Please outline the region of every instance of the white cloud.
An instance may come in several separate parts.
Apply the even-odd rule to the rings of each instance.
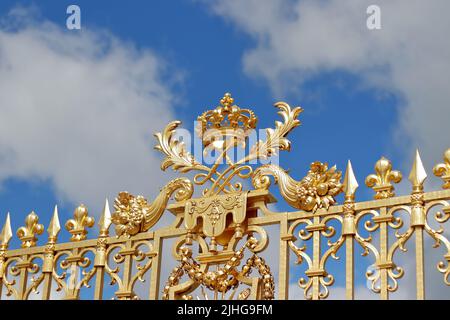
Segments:
[[[151,51],[138,49],[106,32],[89,30],[69,31],[48,22],[36,22],[28,10],[14,10],[15,17],[2,20],[0,31],[0,182],[9,178],[34,179],[38,181],[50,181],[60,199],[76,203],[82,202],[89,206],[100,209],[106,196],[112,197],[122,190],[153,196],[168,179],[159,169],[161,157],[152,149],[155,142],[152,133],[163,128],[174,116],[170,107],[174,99],[169,86],[162,80],[166,67],[163,61]]]
[[[324,72],[345,71],[362,77],[362,85],[394,92],[402,102],[394,133],[409,165],[412,160],[412,150],[417,147],[421,149],[425,164],[431,166],[441,159],[443,151],[450,146],[448,138],[450,131],[448,121],[450,114],[448,84],[450,80],[450,44],[447,39],[450,22],[444,13],[450,11],[450,2],[443,0],[421,1],[380,0],[375,2],[358,0],[340,1],[336,0],[318,1],[287,1],[275,0],[261,4],[259,0],[239,1],[228,1],[219,0],[209,3],[212,10],[255,39],[255,45],[243,55],[244,69],[249,75],[266,79],[274,91],[297,90],[304,82]],[[373,31],[366,29],[366,8],[372,4],[380,5],[382,29]],[[389,144],[388,140],[380,143]]]

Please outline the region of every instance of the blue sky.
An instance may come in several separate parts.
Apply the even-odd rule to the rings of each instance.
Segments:
[[[375,162],[383,155],[407,176],[412,160],[413,150],[417,147],[424,148],[428,155],[424,157],[430,176],[432,165],[440,160],[447,145],[449,110],[440,103],[446,99],[446,88],[441,90],[416,97],[417,87],[425,89],[434,88],[431,76],[423,75],[423,83],[409,83],[411,66],[427,65],[443,71],[441,79],[448,80],[448,50],[437,57],[426,49],[435,45],[419,40],[415,45],[424,56],[396,56],[397,51],[408,52],[411,41],[401,42],[408,37],[398,20],[424,31],[417,36],[426,40],[433,33],[437,42],[446,24],[436,26],[436,30],[423,30],[418,14],[421,10],[420,4],[412,5],[411,20],[404,16],[401,5],[386,5],[386,27],[377,31],[366,30],[364,5],[351,1],[338,11],[335,17],[315,15],[317,7],[309,1],[272,2],[267,7],[274,6],[273,14],[260,8],[251,11],[247,5],[232,1],[226,4],[221,1],[132,1],[125,5],[120,1],[15,1],[3,0],[0,4],[0,16],[3,33],[13,35],[25,29],[38,33],[33,39],[39,41],[44,23],[52,25],[50,31],[69,43],[73,39],[106,33],[108,41],[118,41],[119,47],[131,50],[131,57],[151,56],[157,71],[154,78],[167,96],[154,106],[148,98],[149,114],[143,112],[141,128],[146,131],[147,152],[161,159],[151,148],[155,142],[151,134],[163,127],[167,119],[181,119],[187,129],[192,129],[192,122],[202,111],[216,106],[223,93],[231,92],[238,106],[252,108],[258,115],[260,128],[271,127],[277,115],[271,104],[280,100],[288,102],[291,106],[301,105],[305,110],[300,116],[302,125],[291,134],[292,152],[282,154],[281,163],[298,180],[305,174],[310,163],[317,160],[334,164],[344,172],[347,160],[351,159],[359,184],[358,201],[372,198],[372,191],[363,186],[365,177],[372,172]],[[26,214],[33,210],[39,214],[42,223],[47,224],[56,203],[60,206],[60,217],[63,222],[70,217],[75,206],[81,201],[98,212],[107,196],[112,202],[112,196],[121,190],[121,175],[116,177],[114,186],[107,190],[96,184],[103,176],[96,177],[95,172],[85,173],[93,179],[84,182],[86,192],[95,193],[95,198],[80,199],[82,194],[73,194],[61,180],[73,181],[77,171],[76,162],[62,174],[54,174],[51,167],[27,164],[0,175],[0,220],[4,219],[6,212],[11,212],[14,230],[21,226]],[[130,188],[150,188],[136,191],[151,198],[170,176],[149,174],[141,184],[130,183]],[[82,30],[65,29],[66,7],[74,2],[81,7]],[[28,20],[16,31],[8,31],[10,11],[18,7],[24,8]],[[295,14],[286,16],[286,21],[280,23],[278,17],[290,6],[297,15],[310,13],[317,25],[308,25],[308,18],[296,23]],[[341,31],[337,40],[333,35],[323,43],[311,41],[304,33],[320,39],[320,27]],[[108,123],[108,108],[104,107],[103,126],[120,136],[132,123],[128,123],[122,128],[115,123]],[[110,108],[115,112],[137,112],[141,110],[124,103]],[[80,114],[91,118],[90,107],[81,103],[75,106]],[[81,47],[75,46],[54,51],[73,50],[64,54],[72,61]],[[134,152],[122,144],[116,147],[132,154],[119,161],[124,168]],[[109,83],[96,82],[99,86],[98,95],[107,97]],[[319,12],[328,12],[339,5],[336,1],[328,1]],[[9,145],[0,141],[1,159],[7,156]],[[440,140],[429,144],[431,135],[440,128]],[[428,103],[430,120],[423,118],[423,104]],[[53,100],[60,107],[67,102],[63,95]],[[64,134],[71,131],[71,125],[57,132],[64,141]],[[41,74],[43,83],[53,75],[51,71]],[[22,111],[20,105],[15,107],[20,116],[28,112],[26,105]],[[171,112],[158,121],[158,114],[166,109]],[[346,24],[338,21],[348,21],[357,31],[347,30]],[[347,48],[351,54],[345,52],[332,52],[337,47]],[[430,17],[443,10],[425,10]],[[46,119],[52,120],[54,109],[49,109]],[[114,176],[118,172],[105,170],[105,176]],[[33,52],[29,52],[28,58],[39,62]],[[0,39],[0,63],[2,48],[7,42]],[[286,51],[278,45],[288,40]],[[148,159],[148,166],[155,166],[155,159]],[[52,151],[63,153],[70,150],[70,143],[66,149]],[[87,39],[83,44],[95,45],[95,41]],[[48,87],[49,95],[60,89]],[[89,54],[80,53],[85,60],[90,61]],[[131,61],[123,64],[139,68]],[[288,210],[287,206],[280,204],[280,210]],[[45,161],[45,155],[41,155],[37,161]],[[20,121],[12,116],[8,122]],[[0,85],[0,96],[5,88]],[[0,111],[5,107],[0,102]],[[24,138],[21,143],[30,143]],[[139,166],[147,161],[142,159]]]
[[[288,102],[292,106],[301,105],[305,110],[300,117],[303,124],[292,133],[293,148],[290,154],[284,153],[282,160],[300,178],[310,162],[317,160],[326,161],[344,168],[347,159],[351,159],[360,180],[372,170],[373,163],[383,154],[395,161],[391,154],[387,152],[391,123],[395,118],[397,97],[385,91],[381,99],[378,90],[359,88],[359,76],[337,71],[321,75],[304,84],[302,94],[286,93],[275,95],[261,79],[253,79],[244,73],[241,59],[244,51],[255,45],[253,39],[237,31],[233,26],[214,15],[204,6],[194,1],[157,2],[137,1],[133,5],[125,6],[115,1],[78,1],[82,14],[82,31],[65,30],[66,10],[71,1],[1,1],[0,10],[4,15],[18,5],[33,6],[39,10],[39,19],[52,21],[67,33],[82,32],[86,29],[107,30],[125,41],[133,43],[138,48],[149,48],[164,59],[169,66],[167,72],[181,72],[182,80],[175,80],[173,84],[177,100],[172,108],[176,110],[176,115],[190,128],[195,117],[208,108],[215,107],[224,92],[231,92],[239,106],[253,108],[259,116],[261,128],[270,127],[277,116],[272,104],[280,100]],[[29,183],[10,178],[0,195],[2,211],[25,212],[33,209],[42,214],[50,211],[57,199],[52,195],[51,184],[47,181],[36,181]],[[370,122],[377,122],[376,130],[369,130]],[[377,141],[369,146],[368,141]],[[149,140],[149,145],[153,144],[154,140]],[[149,132],[157,131],[150,127]],[[67,209],[74,205],[68,204]]]

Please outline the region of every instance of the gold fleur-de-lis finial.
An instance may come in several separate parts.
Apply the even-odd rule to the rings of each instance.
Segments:
[[[86,228],[94,225],[95,221],[93,217],[88,216],[88,209],[82,204],[75,209],[74,214],[74,218],[67,221],[65,225],[66,229],[72,234],[71,241],[80,241],[86,239],[87,232]]]
[[[233,99],[230,93],[225,93],[223,97],[220,101],[221,105],[225,107],[225,108],[229,108],[234,102],[234,97]]]
[[[413,192],[423,192],[423,184],[427,176],[426,172],[422,163],[422,161],[418,150],[416,150],[414,162],[409,176],[409,180],[412,184],[413,188]]]
[[[355,194],[356,190],[359,186],[353,171],[351,162],[352,161],[348,160],[347,167],[345,175],[343,184],[343,188],[345,196],[345,200],[348,201],[353,201],[355,197]]]
[[[55,205],[54,212],[51,220],[47,229],[48,237],[48,242],[51,243],[56,243],[57,237],[60,231],[61,227],[60,228],[60,223],[58,215],[58,210],[57,205]]]
[[[17,237],[22,241],[21,248],[27,248],[35,246],[37,239],[36,235],[41,235],[44,230],[44,226],[38,223],[39,219],[38,215],[33,211],[25,218],[25,226],[20,227],[17,231]]]
[[[0,234],[0,250],[6,250],[10,241],[12,237],[12,230],[10,220],[10,214],[8,211],[5,223]]]
[[[111,219],[111,213],[110,211],[108,199],[106,199],[105,202],[104,208],[98,224],[99,226],[100,232],[100,236],[105,237],[109,236],[109,228],[112,222]]]
[[[395,195],[394,191],[394,187],[391,182],[395,183],[399,183],[402,179],[402,174],[396,170],[392,170],[392,162],[384,157],[382,157],[375,163],[375,174],[371,174],[366,178],[365,182],[367,186],[373,189],[377,193],[374,195],[374,199],[383,199],[392,197]]]
[[[443,179],[445,183],[443,184],[442,188],[446,189],[450,189],[450,148],[445,151],[444,156],[444,163],[440,163],[436,165],[433,169],[433,173],[437,176],[442,178]]]

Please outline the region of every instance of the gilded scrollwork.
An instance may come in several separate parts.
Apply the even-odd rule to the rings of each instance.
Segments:
[[[446,251],[444,257],[445,261],[439,261],[437,266],[438,271],[444,275],[444,283],[450,286],[450,242],[444,234],[444,228],[440,224],[438,229],[433,229],[429,224],[426,219],[424,229],[432,238],[435,242],[433,246],[435,248],[437,248],[444,244]],[[434,213],[434,218],[437,223],[442,224],[446,222],[450,219],[450,202],[442,200],[438,200],[426,204],[424,209],[428,218],[431,209],[437,206],[442,206],[442,209]]]
[[[53,278],[57,285],[56,291],[59,292],[63,291],[64,295],[64,299],[79,299],[80,291],[83,287],[87,288],[91,287],[90,283],[95,274],[95,268],[92,264],[92,260],[88,254],[95,255],[95,247],[85,247],[87,248],[60,251],[55,255],[54,260],[55,265],[53,274]],[[56,265],[61,269],[61,273],[58,273]]]
[[[137,254],[132,256],[136,263],[136,268],[137,272],[132,278],[130,282],[130,287],[132,291],[134,286],[138,280],[141,282],[146,282],[144,277],[152,266],[153,262],[153,259],[156,255],[153,248],[152,244],[146,240],[138,242],[134,244],[137,250]],[[145,251],[142,250],[141,247],[147,247],[147,250]]]
[[[122,279],[120,275],[120,266],[118,266],[124,262],[124,257],[116,252],[125,249],[125,244],[120,243],[114,244],[108,246],[106,250],[105,272],[110,278],[109,286],[117,285],[118,289],[123,289]],[[113,263],[115,264],[113,267]]]
[[[308,219],[299,219],[292,223],[288,231],[291,238],[287,243],[297,257],[296,265],[306,262],[308,268],[305,272],[307,279],[300,277],[298,281],[299,286],[303,289],[305,299],[309,300],[314,299],[326,299],[329,295],[329,291],[328,287],[332,285],[335,281],[334,276],[327,272],[326,268],[326,264],[329,258],[338,259],[337,252],[341,248],[345,241],[345,237],[340,233],[335,240],[331,240],[336,234],[336,228],[328,223],[333,220],[337,221],[341,226],[343,222],[342,216],[336,215],[329,215],[320,221]],[[320,255],[320,237],[326,238],[328,247],[322,255]],[[312,256],[306,252],[308,241],[312,241],[311,248],[313,249]],[[298,230],[298,236],[302,243],[301,247],[296,245],[297,238],[293,235],[295,230]]]
[[[411,208],[407,206],[396,206],[389,209],[388,215],[393,217],[393,221],[389,222],[389,225],[391,228],[396,230],[394,234],[397,240],[393,244],[389,249],[388,256],[389,260],[392,260],[395,252],[398,249],[404,252],[408,251],[405,246],[405,245],[408,240],[414,232],[414,228],[408,227],[406,231],[402,232],[401,233],[399,229],[403,226],[403,220],[399,217],[394,217],[394,213],[399,211],[403,211],[411,215]],[[404,273],[400,269],[399,272]]]
[[[43,281],[44,279],[44,273],[40,272],[42,273],[37,274],[39,272],[40,268],[35,268],[36,271],[36,275],[32,275],[30,279],[30,284],[25,291],[23,296],[23,300],[25,300],[29,299],[31,293],[33,293],[37,295],[40,294],[39,287]],[[43,259],[42,255],[38,257],[35,258],[40,258],[42,261]]]
[[[43,261],[43,255],[39,254],[34,255],[25,255],[12,258],[8,260],[4,266],[4,271],[1,280],[3,280],[3,284],[7,290],[6,291],[6,296],[19,300],[27,300],[32,292],[38,294],[38,286],[42,283],[43,277],[42,273],[40,273],[42,263],[37,262],[38,260]],[[29,281],[25,283],[19,278],[29,277]]]
[[[306,252],[306,246],[304,242],[312,238],[313,233],[308,231],[307,227],[313,224],[310,219],[300,219],[292,223],[287,234],[291,236],[291,238],[288,242],[289,246],[294,253],[297,257],[296,264],[300,264],[306,261],[309,268],[312,266],[312,260]],[[293,234],[295,229],[301,225],[304,225],[304,227],[299,229],[298,236],[302,242],[303,246],[297,246],[295,243],[297,239]]]
[[[404,274],[404,269],[394,263],[394,255],[397,249],[399,249],[403,252],[407,251],[405,244],[414,232],[414,228],[408,227],[406,231],[400,233],[400,229],[404,223],[402,218],[395,216],[395,213],[400,212],[405,212],[411,217],[411,211],[410,207],[406,206],[395,206],[388,209],[387,216],[392,218],[387,224],[392,230],[396,230],[394,234],[396,239],[396,240],[388,249],[386,262],[388,276],[392,283],[388,283],[387,290],[392,293],[398,289],[398,281]]]
[[[329,257],[331,257],[336,260],[339,260],[337,253],[344,243],[346,238],[341,234],[334,241],[330,239],[336,234],[336,229],[332,226],[327,225],[328,221],[335,220],[342,226],[343,224],[343,218],[338,215],[331,215],[324,218],[322,222],[326,227],[321,233],[321,235],[328,239],[327,242],[328,248],[322,256],[320,262],[320,269],[325,270],[325,265]],[[332,275],[328,274],[329,281],[327,281],[328,285],[334,284],[334,278]],[[325,297],[329,295],[327,293]]]
[[[313,233],[308,231],[307,227],[313,224],[310,219],[298,219],[289,226],[288,234],[291,238],[288,242],[289,248],[293,251],[297,258],[295,264],[300,264],[306,262],[308,271],[313,267],[313,262],[311,258],[306,251],[307,247],[305,242],[313,237]],[[304,290],[304,295],[306,299],[312,299],[312,294],[310,293],[312,286],[313,281],[312,277],[308,277],[308,280],[302,277],[300,277],[298,281],[298,286]],[[298,240],[294,235],[294,231],[298,229],[298,236],[302,242],[302,246],[298,246],[294,243]]]
[[[146,281],[145,277],[152,266],[153,260],[158,254],[154,251],[152,243],[148,240],[132,241],[128,240],[124,243],[112,244],[107,247],[106,252],[106,257],[104,266],[106,274],[110,277],[110,281],[109,285],[116,285],[117,287],[115,294],[118,299],[127,300],[136,300],[141,298],[136,293],[135,286],[137,281],[144,282]],[[137,270],[134,274],[130,274],[133,269]]]
[[[370,234],[366,237],[361,236],[359,231],[356,232],[355,239],[364,249],[363,256],[368,255],[370,251],[374,255],[375,261],[374,268],[369,268],[366,273],[367,280],[370,281],[370,287],[372,291],[386,297],[387,293],[396,291],[398,288],[398,281],[404,274],[404,270],[394,262],[394,255],[397,250],[406,251],[405,243],[414,234],[414,228],[408,227],[405,232],[400,232],[400,228],[404,225],[403,219],[399,216],[394,216],[398,212],[404,212],[411,216],[411,209],[409,206],[399,205],[390,208],[382,213],[374,210],[366,210],[359,212],[356,216],[357,225],[365,216],[371,217],[364,222],[364,229]],[[387,238],[389,229],[395,231],[395,241],[389,247]],[[372,242],[372,235],[376,230],[380,239],[380,245],[378,249]]]
[[[364,210],[357,213],[355,217],[355,225],[357,226],[356,230],[355,237],[356,242],[360,244],[363,250],[362,256],[368,256],[371,251],[377,261],[379,259],[379,255],[378,251],[372,242],[373,238],[371,233],[375,231],[379,228],[379,224],[373,223],[373,220],[371,219],[366,220],[363,225],[364,229],[369,233],[367,237],[362,236],[359,226],[360,221],[366,216],[371,218],[380,216],[379,215],[378,211],[374,210]]]
[[[375,261],[380,261],[380,255],[378,250],[372,242],[373,238],[371,233],[375,231],[381,226],[378,224],[373,222],[373,218],[379,217],[379,212],[375,210],[364,210],[356,214],[355,219],[356,230],[355,237],[355,241],[363,248],[362,256],[368,256],[370,252],[374,255]],[[380,293],[380,288],[379,284],[380,276],[380,271],[376,267],[375,271],[370,269],[366,271],[366,277],[368,281],[370,281],[371,286],[371,290],[376,293]],[[368,232],[368,236],[366,237],[363,236],[360,231],[359,224],[365,217],[370,217],[363,224],[363,228]]]

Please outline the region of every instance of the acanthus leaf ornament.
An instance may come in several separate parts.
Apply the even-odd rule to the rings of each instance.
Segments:
[[[179,121],[173,121],[168,124],[162,132],[155,133],[158,143],[155,147],[155,149],[160,151],[166,155],[166,157],[161,164],[161,168],[164,172],[167,168],[172,167],[176,171],[183,173],[193,170],[205,171],[209,171],[209,168],[196,161],[194,157],[187,151],[184,143],[178,140],[173,138],[176,128],[182,123]]]
[[[266,140],[262,141],[258,141],[255,145],[251,147],[249,154],[242,162],[246,162],[255,159],[266,159],[276,154],[277,150],[283,150],[290,151],[291,143],[286,136],[296,127],[300,125],[300,120],[298,120],[298,116],[303,110],[300,106],[293,109],[285,102],[278,102],[274,105],[279,109],[278,114],[282,116],[284,122],[276,121],[275,124],[275,129],[269,128],[266,129]]]

